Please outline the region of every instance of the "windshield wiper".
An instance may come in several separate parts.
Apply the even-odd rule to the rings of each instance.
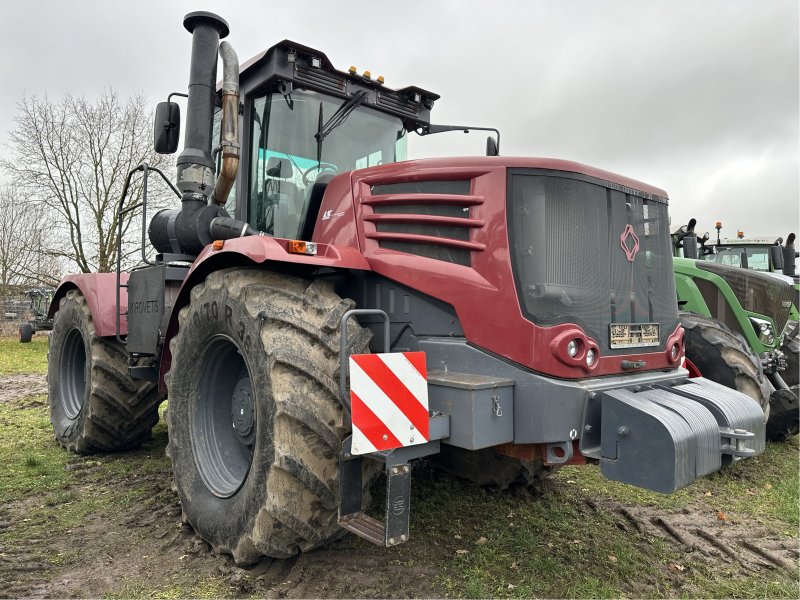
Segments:
[[[337,127],[344,123],[354,109],[358,107],[366,98],[367,92],[362,90],[355,93],[351,98],[344,102],[330,118],[323,124],[319,126],[318,131],[314,136],[319,144]]]

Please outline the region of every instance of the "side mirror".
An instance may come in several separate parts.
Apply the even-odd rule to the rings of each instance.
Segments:
[[[486,141],[486,156],[498,156],[499,152],[498,147],[496,141],[493,137],[489,136]]]
[[[781,272],[784,267],[784,263],[783,250],[782,246],[776,244],[769,247],[769,252],[770,260],[772,267],[772,271],[777,272]]]
[[[154,121],[154,148],[157,153],[162,154],[171,154],[176,152],[178,147],[180,132],[180,108],[178,104],[174,102],[162,102],[157,104]]]
[[[693,235],[687,235],[682,239],[683,245],[683,253],[685,258],[696,259],[698,258],[698,243],[697,236]]]

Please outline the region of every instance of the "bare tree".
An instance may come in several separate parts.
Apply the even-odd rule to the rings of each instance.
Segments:
[[[60,103],[53,103],[48,98],[24,97],[19,101],[15,129],[9,134],[11,158],[3,161],[2,166],[13,176],[16,186],[25,192],[26,199],[51,211],[56,216],[47,252],[62,256],[75,264],[81,272],[107,272],[114,269],[116,264],[119,220],[117,207],[127,173],[142,162],[163,169],[169,160],[152,150],[152,116],[140,94],[121,101],[113,90],[109,90],[95,102],[67,95]],[[122,260],[138,252],[141,229],[140,214],[134,210],[121,217],[123,244]],[[141,200],[141,179],[137,178],[129,190],[124,207],[136,206]],[[148,192],[154,206],[163,205],[168,197],[161,187],[153,185]]]
[[[48,249],[50,243],[48,239],[49,223],[45,214],[36,206],[19,198],[15,198],[11,186],[0,188],[0,296],[10,286],[55,285],[61,274],[62,266],[58,256]]]

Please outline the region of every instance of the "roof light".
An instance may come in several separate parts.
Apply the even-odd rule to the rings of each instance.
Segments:
[[[378,76],[376,80],[378,84],[383,85],[385,81],[384,77],[381,75],[379,76]]]
[[[415,92],[412,97],[413,101],[417,103],[421,102],[421,100],[422,98],[420,93],[416,92]]]
[[[290,240],[288,244],[288,250],[290,253],[310,255],[317,255],[317,244],[312,242],[307,242],[299,240]]]
[[[321,66],[321,59],[317,57],[311,57],[310,63],[312,68],[320,68]]]
[[[365,70],[363,74],[364,77],[368,79],[372,78],[371,77],[371,72],[367,70]]]
[[[289,50],[287,53],[287,61],[290,63],[294,63],[296,59],[296,54],[294,50]]]
[[[348,70],[348,72],[352,75],[358,74],[357,73],[357,69],[355,66],[351,65]]]

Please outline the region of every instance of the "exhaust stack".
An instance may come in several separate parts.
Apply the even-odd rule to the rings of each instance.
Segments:
[[[149,236],[152,244],[159,252],[197,256],[213,240],[259,234],[245,222],[231,218],[223,208],[236,177],[239,160],[238,119],[239,96],[238,59],[230,44],[219,41],[230,33],[228,25],[221,17],[208,12],[201,11],[188,14],[184,19],[184,26],[193,35],[184,148],[177,161],[177,187],[182,194],[182,209],[167,209],[156,213],[150,223]],[[222,167],[215,186],[215,164],[212,154],[213,120],[216,96],[217,52],[222,56],[224,73],[221,131]]]
[[[184,18],[184,26],[192,35],[192,48],[188,96],[184,149],[177,161],[177,186],[183,194],[183,201],[196,200],[205,202],[214,184],[215,165],[211,155],[213,116],[215,101],[217,66],[217,56],[220,39],[226,37],[229,32],[228,24],[220,17],[208,12],[199,11],[190,13]]]

